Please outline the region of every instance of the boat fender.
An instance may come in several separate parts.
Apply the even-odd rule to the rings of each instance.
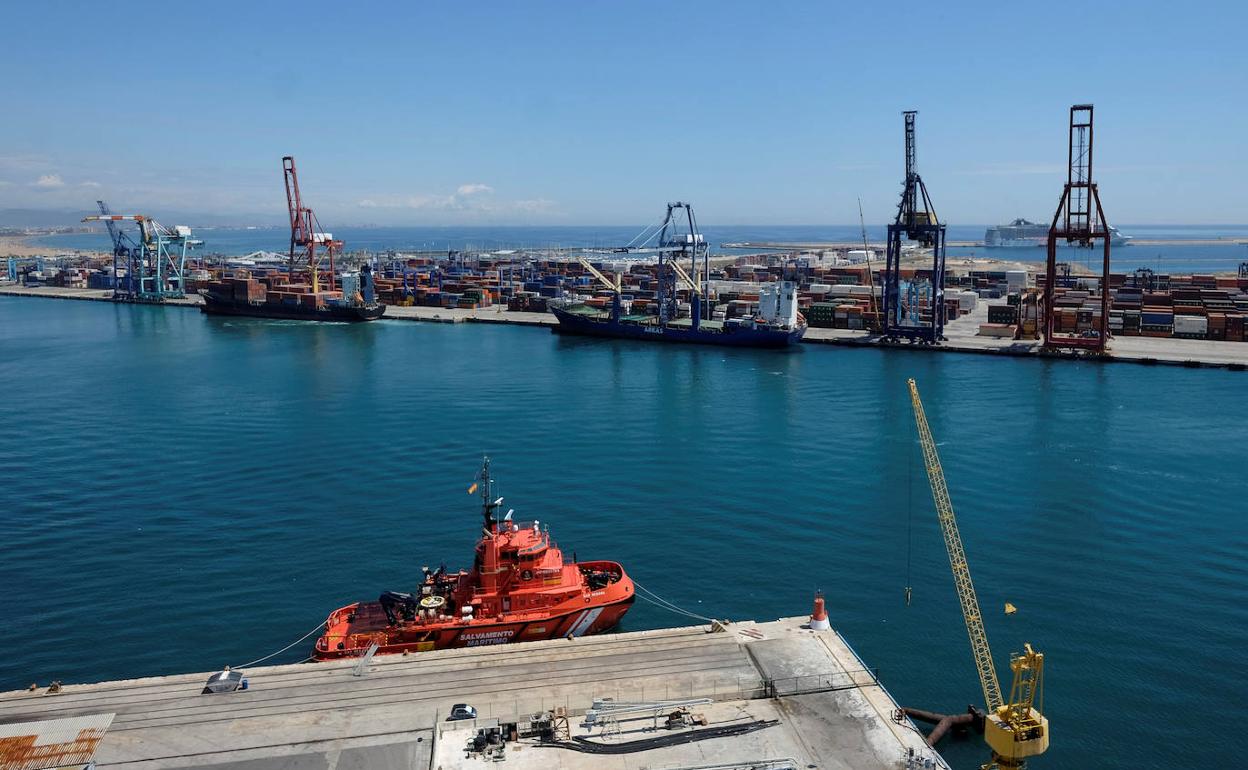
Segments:
[[[525,581],[532,580],[533,574],[531,570],[525,569],[527,570],[522,571],[521,575],[521,579]]]

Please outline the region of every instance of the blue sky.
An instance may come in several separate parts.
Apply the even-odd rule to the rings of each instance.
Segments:
[[[722,224],[853,223],[860,195],[870,223],[891,218],[902,177],[902,109],[918,109],[918,164],[942,218],[957,224],[1050,218],[1064,180],[1067,109],[1076,101],[1096,104],[1096,174],[1111,223],[1224,223],[1248,221],[1244,180],[1248,173],[1248,60],[1243,39],[1248,13],[1243,3],[717,3],[684,2],[366,3],[9,3],[0,58],[0,207],[87,208],[102,195],[117,209],[198,211],[279,222],[285,212],[279,157],[295,154],[308,201],[326,224],[630,224],[654,221],[666,200],[694,200],[703,222]]]

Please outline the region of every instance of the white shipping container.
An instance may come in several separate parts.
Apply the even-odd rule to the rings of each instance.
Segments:
[[[1028,283],[1028,275],[1027,271],[1011,270],[1013,271],[1006,271],[1006,278],[1009,291],[1019,291],[1026,288]]]
[[[957,295],[960,310],[970,312],[975,309],[978,299],[978,294],[973,291],[959,291]]]
[[[1208,324],[1207,318],[1202,316],[1174,315],[1174,329],[1173,333],[1177,335],[1203,335],[1207,334]]]

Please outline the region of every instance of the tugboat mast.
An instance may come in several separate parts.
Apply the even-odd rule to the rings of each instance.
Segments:
[[[490,458],[486,455],[483,459],[483,466],[479,476],[479,483],[481,487],[484,528],[488,534],[494,531],[492,527],[495,523],[494,511],[502,500],[494,500],[492,496],[492,480],[489,473],[490,463]]]

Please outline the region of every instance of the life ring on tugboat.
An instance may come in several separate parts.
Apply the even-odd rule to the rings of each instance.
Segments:
[[[532,580],[533,574],[531,570],[526,569],[522,571],[520,576],[523,581],[527,581]]]

